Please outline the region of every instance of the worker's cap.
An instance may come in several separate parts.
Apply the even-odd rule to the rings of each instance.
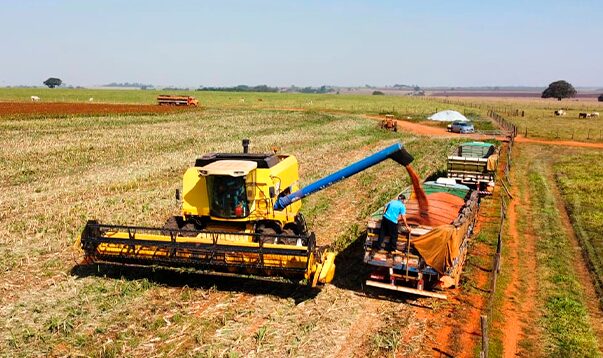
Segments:
[[[404,194],[400,194],[398,197],[398,200],[406,200],[406,196]]]

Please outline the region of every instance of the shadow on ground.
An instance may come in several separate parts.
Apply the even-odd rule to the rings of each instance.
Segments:
[[[285,280],[275,280],[252,276],[237,276],[217,274],[195,271],[185,271],[167,268],[146,267],[104,264],[87,264],[74,266],[71,271],[71,275],[81,278],[93,276],[114,279],[136,280],[145,279],[156,284],[169,287],[187,287],[195,289],[208,289],[213,288],[219,291],[237,292],[255,295],[270,295],[282,298],[292,298],[297,304],[313,298],[319,293],[320,289],[307,287],[298,283]]]
[[[363,232],[344,249],[337,254],[335,261],[336,266],[335,275],[332,284],[339,288],[354,291],[359,295],[377,299],[400,303],[403,303],[423,308],[432,309],[431,307],[423,305],[417,301],[418,296],[401,292],[365,286],[365,282],[369,275],[370,271],[364,261],[364,244],[366,240],[366,232]]]

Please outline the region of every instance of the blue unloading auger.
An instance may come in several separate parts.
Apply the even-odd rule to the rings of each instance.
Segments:
[[[352,176],[385,160],[391,159],[404,166],[409,165],[414,159],[405,149],[401,143],[396,143],[366,158],[352,164],[313,183],[291,194],[279,198],[274,205],[274,210],[282,210],[292,203],[316,192],[326,188],[337,182]]]

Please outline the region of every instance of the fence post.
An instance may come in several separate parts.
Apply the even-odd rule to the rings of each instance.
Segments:
[[[487,316],[485,315],[481,315],[480,317],[482,336],[482,349],[480,355],[480,357],[487,358],[488,356],[488,337],[487,320]]]

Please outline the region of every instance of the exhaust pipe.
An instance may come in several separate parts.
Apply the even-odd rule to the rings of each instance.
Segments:
[[[242,142],[243,149],[243,153],[247,154],[248,152],[249,154],[249,148],[250,140],[248,139],[243,139]]]

